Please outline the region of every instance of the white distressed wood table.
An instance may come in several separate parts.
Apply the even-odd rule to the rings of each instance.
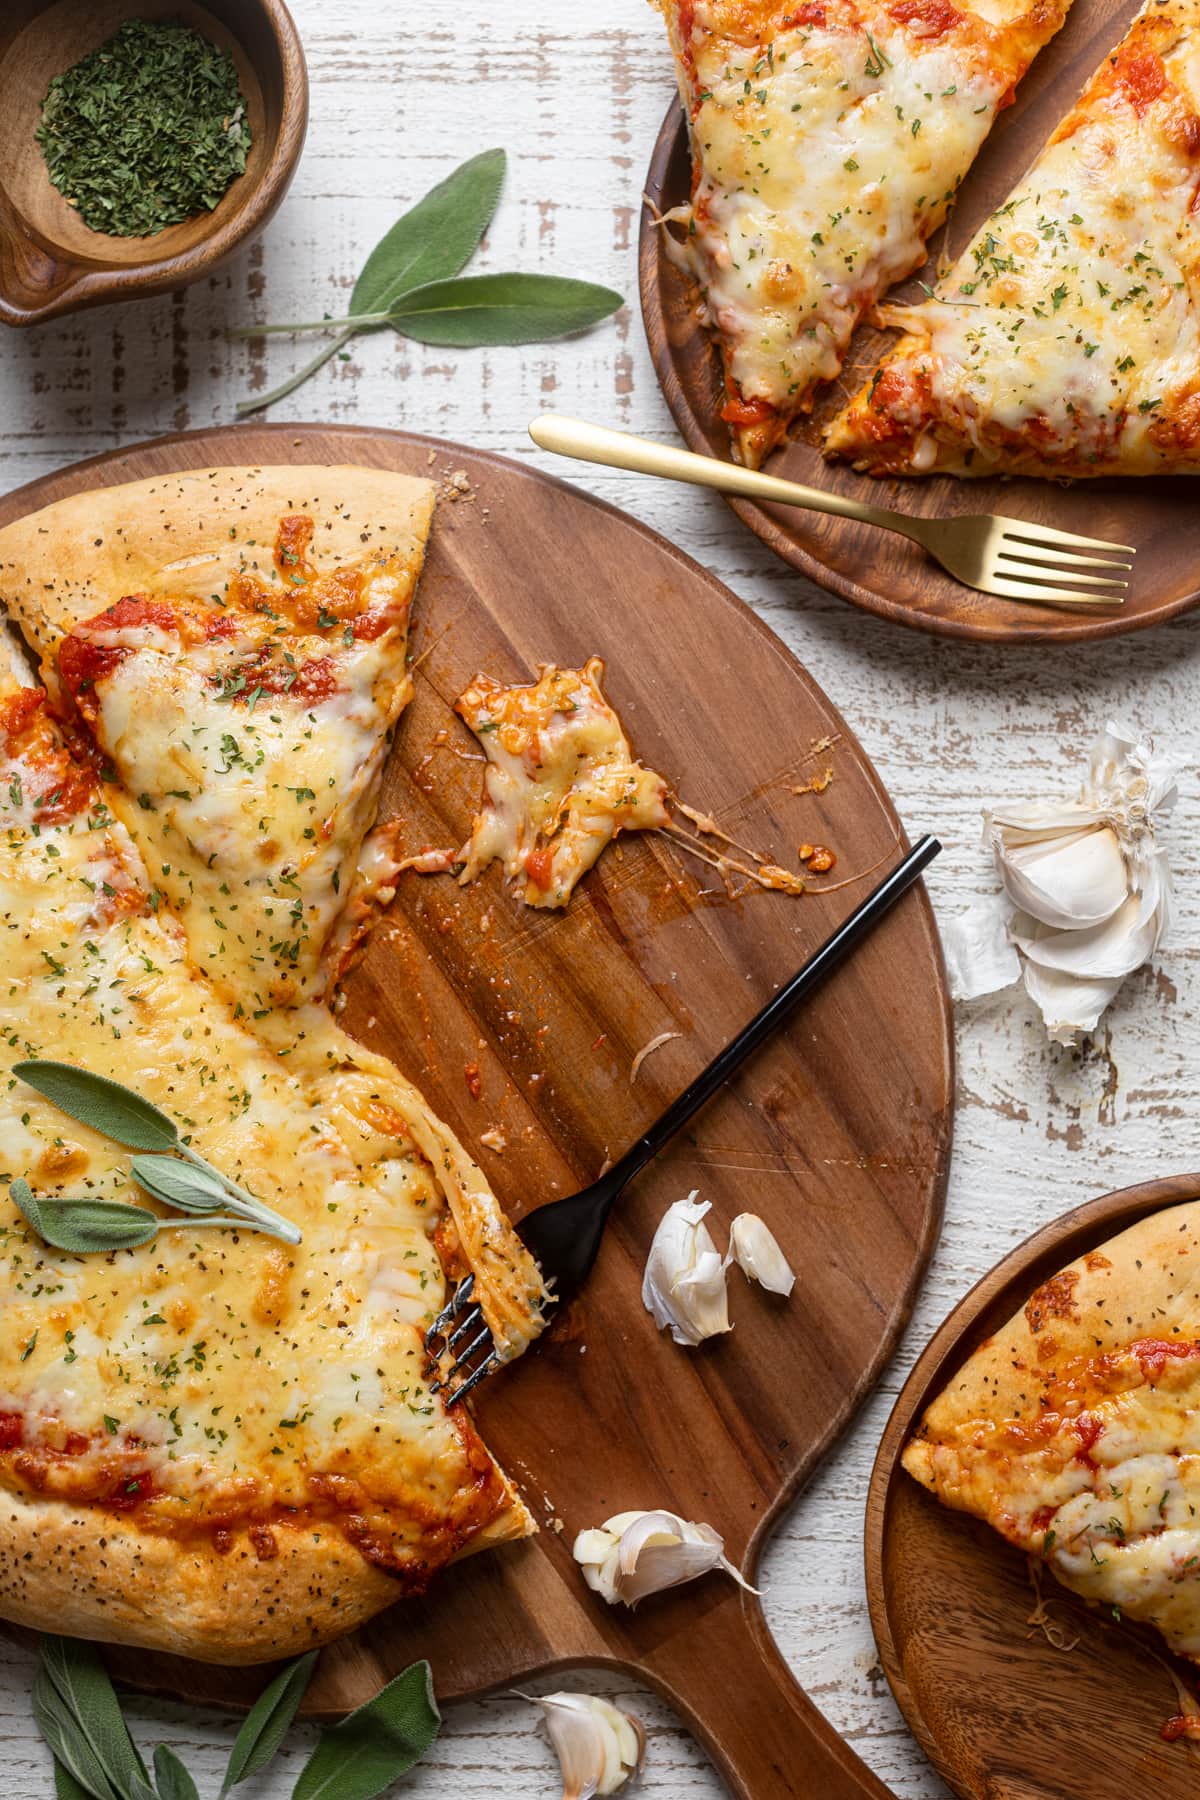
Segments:
[[[429,0],[399,8],[371,0],[292,0],[310,64],[313,121],[297,180],[267,234],[220,275],[183,293],[0,336],[0,483],[7,489],[78,458],[159,433],[231,421],[236,400],[274,384],[313,350],[312,339],[231,346],[222,335],[229,324],[341,314],[363,256],[396,216],[467,155],[500,143],[512,159],[502,205],[475,267],[523,267],[589,277],[619,287],[631,302],[616,322],[568,344],[457,353],[411,345],[385,333],[363,339],[269,416],[358,422],[432,432],[550,467],[524,434],[532,415],[551,406],[672,441],[675,434],[647,357],[636,302],[636,235],[642,176],[673,82],[663,26],[645,0],[612,0],[605,10],[530,0]],[[1031,1005],[1011,994],[958,1011],[958,1127],[944,1235],[905,1341],[877,1393],[785,1523],[765,1563],[766,1610],[784,1651],[809,1693],[902,1800],[932,1800],[945,1792],[900,1720],[876,1661],[864,1601],[860,1533],[871,1458],[893,1396],[930,1330],[983,1271],[1036,1225],[1095,1194],[1141,1178],[1200,1167],[1200,859],[1196,778],[1188,773],[1169,835],[1179,894],[1177,922],[1156,967],[1129,980],[1094,1041],[1078,1053],[1050,1049]],[[713,496],[588,469],[576,478],[664,533],[714,570],[782,636],[846,713],[882,773],[911,831],[935,830],[947,848],[929,883],[940,915],[949,918],[992,884],[978,841],[981,802],[1074,784],[1092,737],[1110,715],[1128,720],[1174,753],[1195,751],[1200,710],[1200,617],[1104,646],[998,651],[909,633],[860,614],[777,563]],[[525,1703],[498,1698],[452,1710],[435,1751],[402,1789],[416,1800],[462,1796],[515,1800],[557,1795],[553,1759]],[[654,1698],[598,1677],[590,1684],[641,1712],[649,1728],[646,1800],[715,1800],[723,1787],[687,1733]],[[0,1642],[0,1792],[14,1800],[51,1795],[50,1765],[29,1712],[30,1658]],[[132,1708],[140,1739],[168,1738],[214,1795],[233,1726],[190,1709],[147,1703]],[[274,1800],[289,1793],[313,1733],[301,1729],[256,1793]],[[1181,514],[1178,528],[1200,542],[1196,515]]]

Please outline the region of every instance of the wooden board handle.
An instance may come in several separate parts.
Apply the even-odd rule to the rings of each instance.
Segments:
[[[736,1592],[695,1619],[693,1629],[659,1643],[640,1666],[654,1687],[675,1706],[707,1750],[736,1800],[892,1800],[891,1792],[841,1738],[799,1686],[776,1647],[756,1599]]]

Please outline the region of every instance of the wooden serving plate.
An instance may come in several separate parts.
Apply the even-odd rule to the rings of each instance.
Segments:
[[[1021,480],[877,480],[825,462],[819,447],[822,429],[869,374],[896,334],[864,325],[855,336],[842,381],[827,387],[809,423],[764,465],[773,474],[878,505],[932,518],[993,511],[1134,546],[1138,551],[1129,595],[1120,610],[1096,615],[1008,601],[961,587],[915,546],[892,533],[798,509],[729,498],[731,509],[774,551],[813,580],[870,612],[934,633],[1006,643],[1108,637],[1155,625],[1200,602],[1200,532],[1195,523],[1196,485],[1187,477],[1063,484]],[[931,240],[931,261],[919,275],[930,281],[946,241],[954,257],[1024,172],[1108,49],[1120,39],[1139,6],[1139,0],[1076,0],[1065,26],[1037,58],[1010,108],[1002,114],[964,185],[948,229]],[[643,316],[655,368],[675,421],[692,450],[729,460],[728,428],[719,417],[724,398],[719,359],[710,333],[696,320],[696,291],[663,252],[663,232],[648,206],[642,212],[639,259]],[[674,102],[659,133],[645,185],[645,196],[662,212],[690,196],[690,162],[683,111]],[[906,301],[923,297],[916,277],[891,297]]]
[[[1024,1304],[1033,1290],[1061,1268],[1154,1211],[1200,1196],[1200,1175],[1183,1175],[1127,1188],[1082,1206],[1034,1233],[976,1285],[941,1326],[909,1377],[886,1427],[874,1468],[867,1509],[865,1546],[868,1597],[883,1668],[906,1720],[939,1772],[962,1800],[1127,1800],[1153,1793],[1157,1800],[1195,1800],[1198,1767],[1187,1744],[1163,1742],[1160,1727],[1181,1708],[1172,1670],[1192,1689],[1197,1670],[1173,1659],[1155,1633],[1102,1618],[1045,1574],[1041,1588],[1053,1619],[1078,1646],[1058,1651],[1028,1620],[1035,1603],[1025,1557],[980,1521],[944,1508],[900,1467],[899,1455],[925,1409],[976,1347]]]
[[[890,1355],[937,1234],[951,1136],[952,1038],[939,946],[927,897],[915,890],[798,1018],[637,1182],[617,1212],[589,1287],[529,1357],[483,1386],[478,1408],[484,1436],[522,1486],[543,1528],[535,1540],[452,1567],[421,1602],[398,1606],[324,1654],[309,1698],[312,1711],[329,1715],[359,1703],[414,1657],[429,1656],[440,1696],[451,1700],[545,1672],[596,1663],[637,1673],[678,1706],[742,1800],[886,1793],[805,1699],[773,1645],[758,1601],[717,1576],[626,1610],[609,1608],[587,1590],[569,1554],[575,1532],[622,1509],[664,1505],[722,1530],[730,1555],[753,1571],[773,1524],[847,1423]],[[0,524],[73,491],[211,463],[353,461],[469,483],[469,494],[442,499],[415,609],[415,697],[399,728],[383,805],[406,819],[410,846],[462,842],[481,789],[474,744],[449,705],[476,670],[524,680],[542,659],[607,658],[609,691],[640,753],[740,838],[789,861],[802,838],[832,844],[845,889],[797,898],[756,891],[737,901],[661,834],[623,838],[584,881],[564,916],[522,909],[491,875],[466,891],[444,878],[408,877],[349,985],[345,1023],[368,1044],[393,1055],[476,1152],[514,1215],[582,1185],[636,1136],[836,924],[902,847],[901,826],[880,782],[843,720],[777,639],[723,586],[659,536],[573,488],[496,457],[416,436],[341,427],[274,425],[197,432],[98,457],[0,500]],[[787,1304],[742,1285],[731,1296],[736,1330],[693,1354],[657,1334],[639,1299],[644,1254],[665,1206],[694,1187],[713,1202],[719,1234],[741,1209],[760,1211],[791,1253],[799,1283]],[[125,1650],[111,1655],[114,1672],[137,1687],[244,1707],[259,1677]],[[649,1056],[631,1084],[634,1054],[664,1030],[682,1034]],[[822,794],[790,792],[829,765],[834,779]],[[480,1143],[488,1126],[508,1140],[501,1154]],[[465,1075],[478,1063],[482,1096],[473,1100]]]
[[[0,323],[26,326],[93,305],[170,291],[214,272],[246,239],[263,229],[287,192],[303,146],[308,116],[307,74],[301,40],[282,0],[85,0],[5,0],[0,9]],[[233,54],[253,138],[244,174],[233,181],[216,207],[146,238],[122,237],[91,230],[51,183],[35,132],[49,81],[90,53],[129,19],[170,19],[189,26]]]

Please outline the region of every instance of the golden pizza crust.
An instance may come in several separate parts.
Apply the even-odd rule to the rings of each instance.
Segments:
[[[255,467],[220,467],[167,474],[69,496],[0,529],[0,596],[46,662],[49,684],[57,678],[51,654],[63,634],[127,594],[167,594],[206,601],[240,573],[274,579],[273,555],[280,516],[307,512],[317,523],[312,552],[322,566],[347,566],[381,554],[411,556],[418,571],[433,515],[435,489],[429,481],[360,465],[283,465]]]
[[[233,1531],[224,1554],[213,1548],[211,1538],[192,1542],[138,1531],[116,1518],[61,1502],[0,1492],[0,1615],[16,1625],[238,1666],[294,1656],[349,1632],[404,1596],[396,1581],[368,1562],[337,1530],[272,1524],[275,1554],[262,1560],[246,1530]],[[460,1557],[535,1533],[536,1525],[511,1485],[507,1507],[469,1542]]]

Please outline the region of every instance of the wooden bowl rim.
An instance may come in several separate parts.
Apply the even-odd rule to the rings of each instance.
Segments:
[[[33,325],[90,306],[150,296],[194,282],[228,256],[268,221],[290,184],[304,146],[309,116],[309,83],[302,39],[284,0],[239,0],[240,6],[253,5],[265,19],[279,55],[282,87],[279,122],[269,156],[241,209],[188,249],[123,266],[98,268],[74,262],[32,230],[19,233],[74,273],[41,304],[26,307],[14,302],[0,289],[0,323],[18,327]],[[0,237],[14,241],[18,235],[0,219]]]
[[[1008,646],[1101,640],[1146,630],[1200,606],[1200,571],[1193,593],[1136,613],[1100,619],[1059,615],[1006,622],[951,618],[902,604],[831,567],[796,540],[755,501],[725,494],[720,496],[741,521],[778,556],[822,588],[883,619],[929,634]],[[644,185],[639,228],[638,277],[643,326],[658,382],[673,418],[690,449],[712,458],[713,445],[676,370],[668,339],[662,289],[665,260],[661,246],[661,230],[651,209],[660,207],[667,170],[688,128],[677,96],[669,104],[653,150]]]
[[[919,1414],[988,1334],[1006,1321],[1040,1281],[1094,1247],[1155,1212],[1200,1197],[1199,1173],[1172,1176],[1135,1184],[1084,1203],[1035,1230],[988,1271],[955,1306],[935,1332],[907,1378],[887,1421],[872,1469],[865,1514],[864,1563],[869,1614],[884,1673],[905,1721],[939,1774],[962,1800],[986,1800],[980,1791],[964,1788],[908,1683],[892,1627],[889,1591],[884,1572],[884,1555],[890,1505],[896,1482],[910,1479],[900,1467],[899,1456]]]

